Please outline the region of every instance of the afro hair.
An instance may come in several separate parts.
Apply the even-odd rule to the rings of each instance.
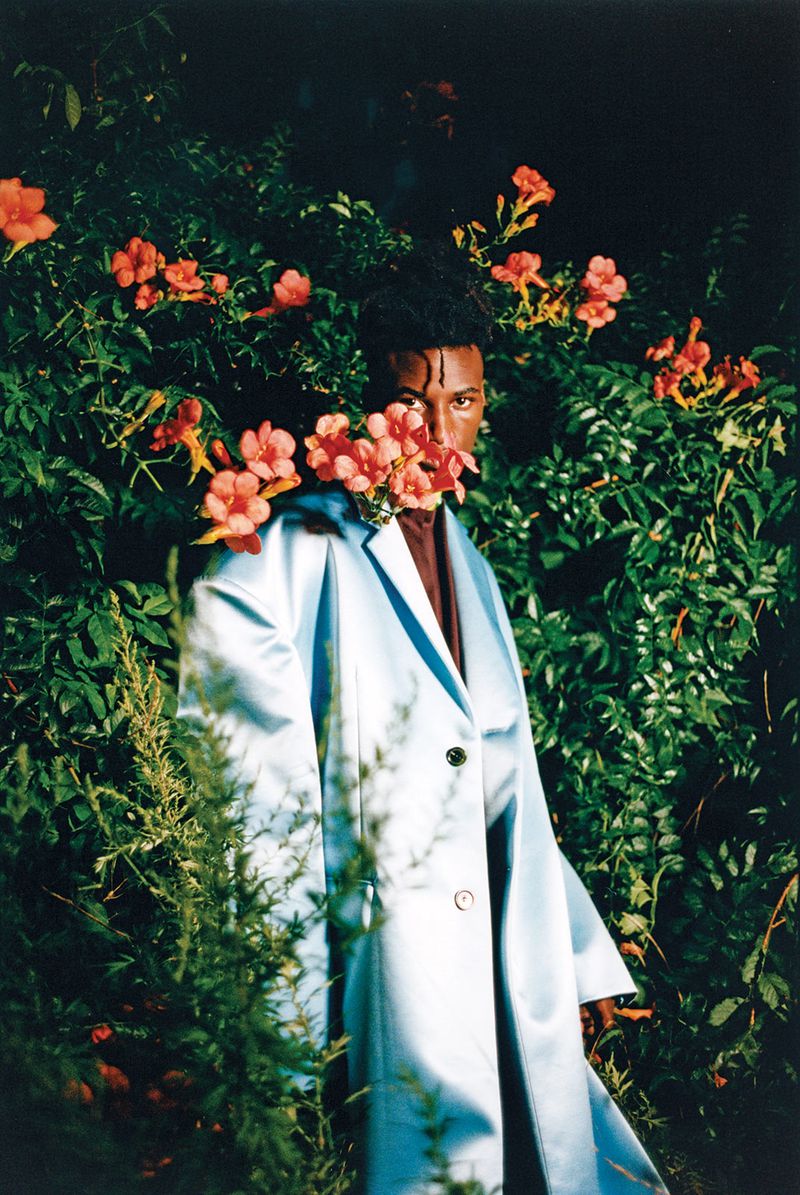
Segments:
[[[385,266],[372,279],[373,286],[361,304],[358,323],[358,344],[365,356],[372,383],[377,382],[390,352],[423,350],[433,348],[459,348],[475,344],[483,354],[491,340],[494,317],[492,307],[474,268],[463,254],[450,245],[436,243],[420,246]]]

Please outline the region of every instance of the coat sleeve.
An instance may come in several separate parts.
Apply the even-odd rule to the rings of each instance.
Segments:
[[[307,672],[296,645],[262,601],[231,579],[223,577],[195,583],[181,666],[178,715],[199,731],[210,726],[223,744],[230,781],[246,803],[248,842],[251,860],[270,893],[278,895],[277,917],[287,925],[297,918],[304,929],[296,950],[300,968],[296,992],[315,1033],[324,1028],[326,1015],[327,947],[318,898],[326,891],[320,828],[321,802],[318,759]],[[295,1020],[291,1007],[293,993],[286,993],[288,1019]]]
[[[568,909],[575,971],[579,1002],[584,1003],[608,997],[631,995],[636,992],[636,988],[615,944],[584,885],[562,852],[561,858]]]

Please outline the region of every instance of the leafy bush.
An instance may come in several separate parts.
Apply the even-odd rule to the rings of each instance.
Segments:
[[[356,410],[365,368],[355,348],[354,315],[366,271],[411,241],[384,226],[366,201],[314,195],[292,183],[287,131],[281,129],[242,159],[171,123],[171,45],[158,16],[142,18],[124,53],[109,23],[115,67],[87,99],[67,72],[7,59],[21,124],[18,170],[26,185],[44,186],[55,233],[16,252],[10,239],[2,274],[3,501],[3,691],[8,729],[1,747],[5,933],[0,981],[6,1041],[7,1167],[20,1191],[137,1188],[143,1173],[166,1190],[346,1192],[351,1181],[323,1090],[343,1043],[318,1044],[302,1024],[280,1024],[273,1001],[291,980],[292,942],[274,920],[276,893],[247,876],[243,808],[209,778],[218,744],[186,746],[183,764],[169,728],[178,598],[209,557],[195,546],[204,452],[266,418],[302,433],[324,409]],[[613,322],[587,335],[580,269],[523,261],[492,280],[502,331],[489,358],[491,429],[483,435],[481,480],[460,513],[492,561],[511,609],[529,687],[532,725],[558,834],[618,929],[642,990],[634,1008],[591,1054],[639,1127],[663,1153],[675,1190],[718,1190],[752,1192],[782,1189],[791,1068],[786,1051],[797,874],[785,763],[796,743],[797,706],[789,679],[794,573],[789,541],[795,404],[787,345],[750,351],[762,377],[748,390],[724,357],[749,347],[728,343],[719,260],[736,249],[715,233],[703,293],[718,373],[697,366],[669,385],[662,365],[644,365],[647,346],[681,332],[694,312],[673,258],[674,307],[657,278],[635,274]],[[136,235],[153,243],[169,263],[197,260],[207,302],[161,299],[147,309],[112,275],[113,258]],[[153,453],[154,427],[190,399],[201,400],[199,465],[189,486],[185,442]],[[487,274],[532,209],[499,211],[496,234],[468,224],[456,237]],[[312,279],[309,303],[262,315],[285,269]],[[289,1077],[297,1066],[314,1079],[305,1093]],[[230,286],[221,294],[210,280],[224,273]]]

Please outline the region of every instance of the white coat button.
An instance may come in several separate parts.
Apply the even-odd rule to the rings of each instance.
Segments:
[[[452,766],[456,767],[460,766],[466,761],[467,757],[466,751],[461,746],[456,746],[449,749],[446,754],[447,762]]]
[[[454,899],[456,906],[462,911],[470,909],[474,903],[474,896],[472,892],[468,890],[460,890],[456,892]]]

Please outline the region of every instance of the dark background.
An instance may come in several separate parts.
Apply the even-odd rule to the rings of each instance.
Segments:
[[[329,0],[184,0],[167,7],[181,47],[185,48],[190,120],[227,141],[246,141],[269,130],[275,118],[288,118],[298,138],[297,172],[318,186],[372,199],[392,222],[408,224],[412,231],[440,231],[459,218],[491,216],[495,194],[520,162],[539,169],[557,190],[557,199],[536,231],[536,249],[546,257],[607,253],[627,262],[664,244],[678,252],[702,243],[713,226],[739,210],[751,216],[753,235],[768,256],[792,241],[798,204],[798,88],[800,7],[787,3],[631,0],[470,2],[334,3]],[[401,95],[423,82],[451,81],[459,100],[445,108],[453,120],[451,137],[435,123],[435,104],[413,115]]]
[[[176,35],[170,57],[183,89],[182,122],[188,133],[207,131],[216,141],[247,147],[269,133],[276,121],[288,121],[295,137],[294,175],[320,189],[371,199],[390,222],[416,233],[446,232],[457,219],[491,218],[496,194],[521,162],[540,170],[556,189],[557,199],[535,230],[535,247],[548,264],[567,254],[578,261],[596,252],[614,256],[627,273],[663,248],[685,257],[704,244],[713,228],[743,211],[750,218],[755,290],[795,252],[800,191],[798,99],[800,5],[782,0],[424,0],[152,0],[10,0],[0,42],[0,174],[17,173],[20,150],[15,117],[17,86],[11,74],[20,59],[60,67],[88,99],[90,45],[152,11],[161,9]],[[459,99],[444,102],[429,88],[412,112],[408,93],[445,80]]]

